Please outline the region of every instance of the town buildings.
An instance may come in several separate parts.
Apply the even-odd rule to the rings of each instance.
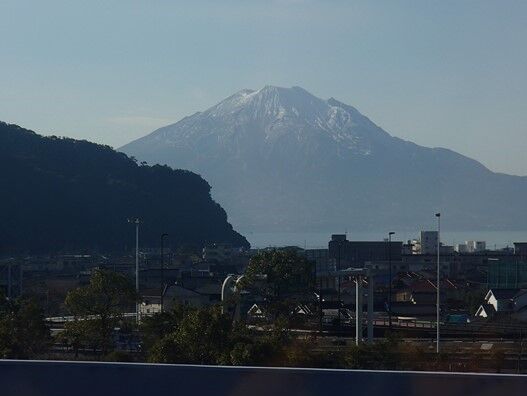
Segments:
[[[527,321],[527,289],[499,289],[495,288],[489,290],[485,296],[483,303],[478,309],[475,315],[477,317],[495,321],[503,321],[507,322],[516,321],[523,322]]]

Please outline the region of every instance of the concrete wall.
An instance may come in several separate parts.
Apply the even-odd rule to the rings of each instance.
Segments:
[[[0,395],[5,396],[83,396],[116,395],[139,396],[173,395],[212,396],[270,395],[274,396],[369,395],[411,396],[415,395],[440,396],[475,395],[482,396],[502,394],[509,396],[524,395],[527,388],[527,376],[415,373],[333,370],[238,368],[198,366],[99,363],[12,361],[0,360]]]

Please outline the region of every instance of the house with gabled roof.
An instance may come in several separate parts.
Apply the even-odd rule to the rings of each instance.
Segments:
[[[484,301],[478,309],[474,316],[489,319],[497,319],[505,314],[508,318],[522,321],[527,320],[527,289],[503,289],[495,288],[489,290],[485,296]]]

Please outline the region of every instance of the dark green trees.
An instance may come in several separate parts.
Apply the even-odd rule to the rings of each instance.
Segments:
[[[229,354],[233,340],[236,336],[231,320],[218,309],[213,307],[196,310],[180,310],[182,316],[176,319],[175,326],[157,342],[153,346],[149,357],[150,361],[168,363],[209,364],[228,364]]]
[[[122,275],[108,271],[98,270],[92,276],[88,285],[70,291],[67,296],[65,302],[67,308],[75,318],[74,321],[66,323],[64,332],[61,336],[77,351],[81,346],[98,350],[105,354],[112,349],[112,332],[122,319],[122,313],[133,308],[137,298],[133,285]]]
[[[267,333],[258,333],[247,328],[242,324],[233,322],[229,316],[222,313],[220,307],[190,308],[177,304],[171,311],[155,315],[145,319],[141,326],[141,330],[148,361],[152,362],[167,363],[242,365],[264,365],[277,364],[281,361],[283,354],[283,348],[289,343],[289,338],[286,332],[277,329]]]
[[[48,349],[51,343],[50,333],[44,319],[43,311],[33,299],[22,298],[15,300],[9,300],[4,297],[0,297],[0,357],[7,358],[25,359],[37,357]]]
[[[71,139],[52,137],[43,137],[17,126],[0,122],[0,207],[3,216],[0,225],[0,250],[11,252],[47,252],[77,249],[122,250],[133,241],[133,228],[127,224],[126,219],[133,216],[142,218],[141,241],[144,246],[157,246],[160,232],[168,232],[172,244],[200,247],[209,242],[226,242],[241,247],[248,247],[246,239],[232,229],[225,212],[211,197],[209,184],[199,176],[191,172],[158,165],[150,166],[137,164],[134,160],[108,147]]]
[[[273,318],[283,316],[287,318],[291,316],[295,307],[300,302],[310,302],[314,297],[315,272],[314,264],[291,249],[263,251],[252,258],[246,271],[243,286],[264,300]]]

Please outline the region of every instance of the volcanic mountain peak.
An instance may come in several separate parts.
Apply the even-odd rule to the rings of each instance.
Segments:
[[[266,86],[258,90],[254,90],[244,89],[231,96],[205,112],[207,114],[214,117],[222,117],[236,114],[242,112],[246,115],[250,115],[255,119],[283,118],[285,116],[305,117],[309,118],[316,114],[327,112],[328,105],[325,101],[314,96],[305,90],[299,87],[286,88],[271,86]]]
[[[342,228],[352,224],[355,228],[376,229],[428,222],[430,213],[449,212],[452,227],[476,229],[490,228],[515,229],[520,223],[517,214],[522,211],[527,193],[527,179],[494,174],[479,163],[449,150],[424,147],[393,137],[353,107],[333,99],[321,99],[298,87],[286,88],[266,86],[258,90],[242,90],[207,110],[160,129],[123,147],[123,151],[149,163],[162,163],[200,173],[212,183],[214,196],[228,211],[234,224],[244,229],[293,230]]]
[[[321,99],[299,87],[285,88],[268,85],[258,90],[245,89],[238,92],[205,111],[195,114],[176,123],[160,129],[152,134],[152,138],[161,139],[174,146],[188,146],[189,140],[206,139],[212,144],[214,139],[226,145],[225,138],[232,142],[242,135],[251,136],[258,139],[263,138],[265,144],[281,141],[285,137],[291,137],[298,140],[329,139],[345,149],[350,149],[356,153],[370,154],[376,141],[391,137],[353,107],[344,104],[332,98],[328,100]]]

